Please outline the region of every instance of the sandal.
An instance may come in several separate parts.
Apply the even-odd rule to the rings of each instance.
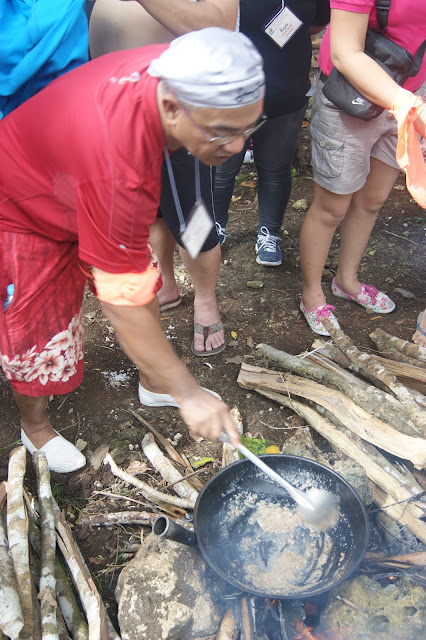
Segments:
[[[426,336],[426,331],[420,326],[423,318],[423,312],[421,312],[418,317],[416,328],[425,338]]]
[[[205,342],[208,336],[223,330],[223,325],[220,320],[213,324],[208,326],[204,326],[198,323],[194,323],[194,332],[202,335],[204,339],[204,345],[205,347]],[[223,344],[215,349],[200,351],[195,350],[194,340],[191,345],[191,349],[194,355],[204,357],[214,355],[219,353],[225,349],[226,345],[226,338]]]
[[[356,295],[351,295],[344,292],[336,283],[335,278],[333,278],[331,288],[333,295],[348,300],[353,301],[366,309],[370,312],[385,314],[392,312],[395,308],[395,304],[384,292],[380,291],[373,286],[362,283],[360,292]]]
[[[176,307],[182,303],[182,296],[177,296],[179,297],[174,300],[160,305],[160,312],[162,312],[166,310],[171,309]]]
[[[322,318],[328,318],[336,329],[341,329],[337,319],[332,312],[336,309],[333,305],[322,305],[311,311],[307,310],[302,299],[300,303],[300,308],[309,326],[314,333],[324,336],[330,336],[329,332],[325,328],[322,322]]]

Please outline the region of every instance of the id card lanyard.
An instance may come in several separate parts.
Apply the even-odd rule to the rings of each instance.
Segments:
[[[200,163],[198,158],[194,158],[195,180],[195,202],[189,215],[187,224],[185,221],[179,197],[174,176],[169,154],[167,147],[164,147],[164,154],[174,202],[179,220],[179,231],[181,235],[181,239],[185,247],[192,259],[196,258],[205,242],[213,226],[213,222],[202,200],[201,193],[200,170]]]
[[[285,0],[281,0],[281,6],[278,10],[264,26],[263,29],[266,34],[282,49],[304,23],[285,5]]]

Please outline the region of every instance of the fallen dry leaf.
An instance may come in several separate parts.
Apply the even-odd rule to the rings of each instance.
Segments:
[[[126,470],[126,472],[133,476],[135,476],[140,473],[144,473],[147,470],[148,466],[147,464],[137,460],[133,460],[129,465]]]
[[[246,182],[242,182],[241,185],[243,187],[248,187],[253,188],[257,186],[257,183],[253,181],[244,181]]]

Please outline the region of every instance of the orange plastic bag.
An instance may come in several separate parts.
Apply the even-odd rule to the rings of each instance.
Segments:
[[[396,159],[399,165],[406,175],[406,185],[410,193],[420,206],[426,209],[426,169],[423,154],[418,135],[414,126],[414,122],[424,107],[424,104],[421,98],[404,89],[399,89],[394,102],[390,111],[397,120],[398,128],[398,138],[396,154]]]

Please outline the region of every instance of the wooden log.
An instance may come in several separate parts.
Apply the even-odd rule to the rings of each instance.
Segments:
[[[421,568],[426,567],[426,551],[421,552],[416,552],[394,556],[389,556],[383,553],[371,552],[367,552],[364,557],[363,563],[385,566],[404,568],[416,567]]]
[[[3,524],[3,520],[0,516],[0,630],[13,640],[17,639],[24,625],[24,623],[12,561],[8,551],[8,543],[5,529]]]
[[[56,549],[56,535],[50,479],[50,474],[45,453],[41,451],[34,451],[33,459],[36,475],[40,510],[41,542],[39,595],[41,611],[41,620],[42,636],[54,640],[59,640],[56,613],[57,604],[56,597],[56,582],[55,571]]]
[[[55,566],[57,579],[56,584],[56,590],[59,606],[69,631],[74,640],[88,640],[89,636],[87,623],[81,613],[71,585],[64,567],[57,558]]]
[[[88,621],[89,635],[89,640],[109,640],[109,635],[107,621],[107,617],[104,605],[77,544],[68,525],[64,520],[63,515],[59,516],[59,508],[55,504],[55,522],[57,534],[57,544],[63,556],[72,576],[77,591]]]
[[[221,623],[217,636],[217,640],[236,640],[238,635],[238,631],[234,614],[232,608],[229,608],[226,613]]]
[[[309,357],[296,357],[263,344],[257,347],[260,356],[264,356],[284,370],[305,377],[341,392],[365,410],[403,433],[407,435],[415,436],[419,434],[419,430],[411,426],[403,409],[395,403],[388,400],[391,396],[357,378],[352,374],[333,363],[324,362],[312,356],[313,363]]]
[[[323,324],[332,337],[333,341],[351,361],[362,369],[367,376],[374,381],[379,381],[387,386],[391,391],[400,401],[404,407],[408,416],[417,427],[422,430],[422,434],[426,437],[426,411],[422,410],[418,405],[407,388],[398,381],[391,371],[380,365],[376,362],[366,353],[360,352],[351,342],[341,329],[336,329],[328,318],[324,318]]]
[[[152,434],[148,433],[144,437],[142,441],[142,448],[144,453],[155,469],[159,472],[166,482],[170,484],[175,492],[182,498],[190,501],[195,502],[198,496],[198,492],[185,480],[182,475],[173,465],[170,461],[161,451],[157,445]]]
[[[416,518],[408,507],[404,504],[395,504],[392,498],[384,491],[379,487],[373,483],[372,486],[374,502],[381,508],[385,510],[387,514],[403,526],[407,526],[414,535],[425,544],[426,542],[426,523]]]
[[[379,346],[380,344],[380,350],[388,348],[391,350],[395,350],[407,356],[412,360],[417,361],[417,366],[426,368],[426,348],[391,335],[379,328],[378,328],[370,334],[370,338]]]
[[[28,524],[23,495],[23,483],[26,466],[26,448],[22,446],[13,450],[10,455],[8,474],[7,517],[7,532],[9,547],[15,573],[24,622],[24,626],[20,633],[20,640],[32,640],[33,634],[33,624],[31,576],[29,562],[28,531]]]
[[[370,354],[371,358],[384,366],[396,376],[399,381],[407,387],[415,389],[421,393],[426,394],[426,377],[422,368],[415,367],[384,358],[375,354]],[[335,346],[320,339],[315,339],[311,348],[316,350],[315,358],[316,356],[324,357],[342,367],[360,374],[359,368],[352,364],[350,360]],[[392,396],[395,401],[396,399]]]
[[[424,468],[426,464],[426,440],[422,438],[414,438],[398,432],[389,425],[370,415],[343,394],[312,381],[289,374],[268,370],[242,363],[237,382],[242,388],[270,390],[286,395],[290,398],[294,395],[308,399],[332,412],[345,427],[349,429],[358,436],[394,455],[409,460],[418,468]]]
[[[154,489],[147,484],[132,476],[117,466],[110,454],[107,454],[105,461],[109,463],[113,474],[128,483],[139,488],[144,497],[155,503],[159,503],[159,502],[173,505],[185,509],[193,509],[195,505],[195,502],[188,500],[167,495]]]
[[[100,514],[85,515],[80,518],[79,524],[85,526],[98,526],[102,525],[111,526],[115,524],[137,524],[145,526],[151,526],[158,515],[150,512],[124,511],[126,512],[120,512]]]
[[[367,476],[371,480],[375,502],[381,506],[405,500],[403,504],[396,505],[385,510],[389,516],[408,527],[422,542],[426,544],[426,524],[419,519],[424,512],[417,506],[408,501],[412,499],[412,494],[384,469],[373,461],[369,455],[364,453],[350,437],[339,430],[327,420],[319,415],[316,411],[305,405],[301,402],[279,393],[265,391],[261,389],[254,389],[262,395],[292,409],[299,415],[308,421],[311,426],[334,446],[350,457],[354,458],[364,469]],[[381,497],[378,491],[380,489],[382,497],[380,505],[376,499]]]

